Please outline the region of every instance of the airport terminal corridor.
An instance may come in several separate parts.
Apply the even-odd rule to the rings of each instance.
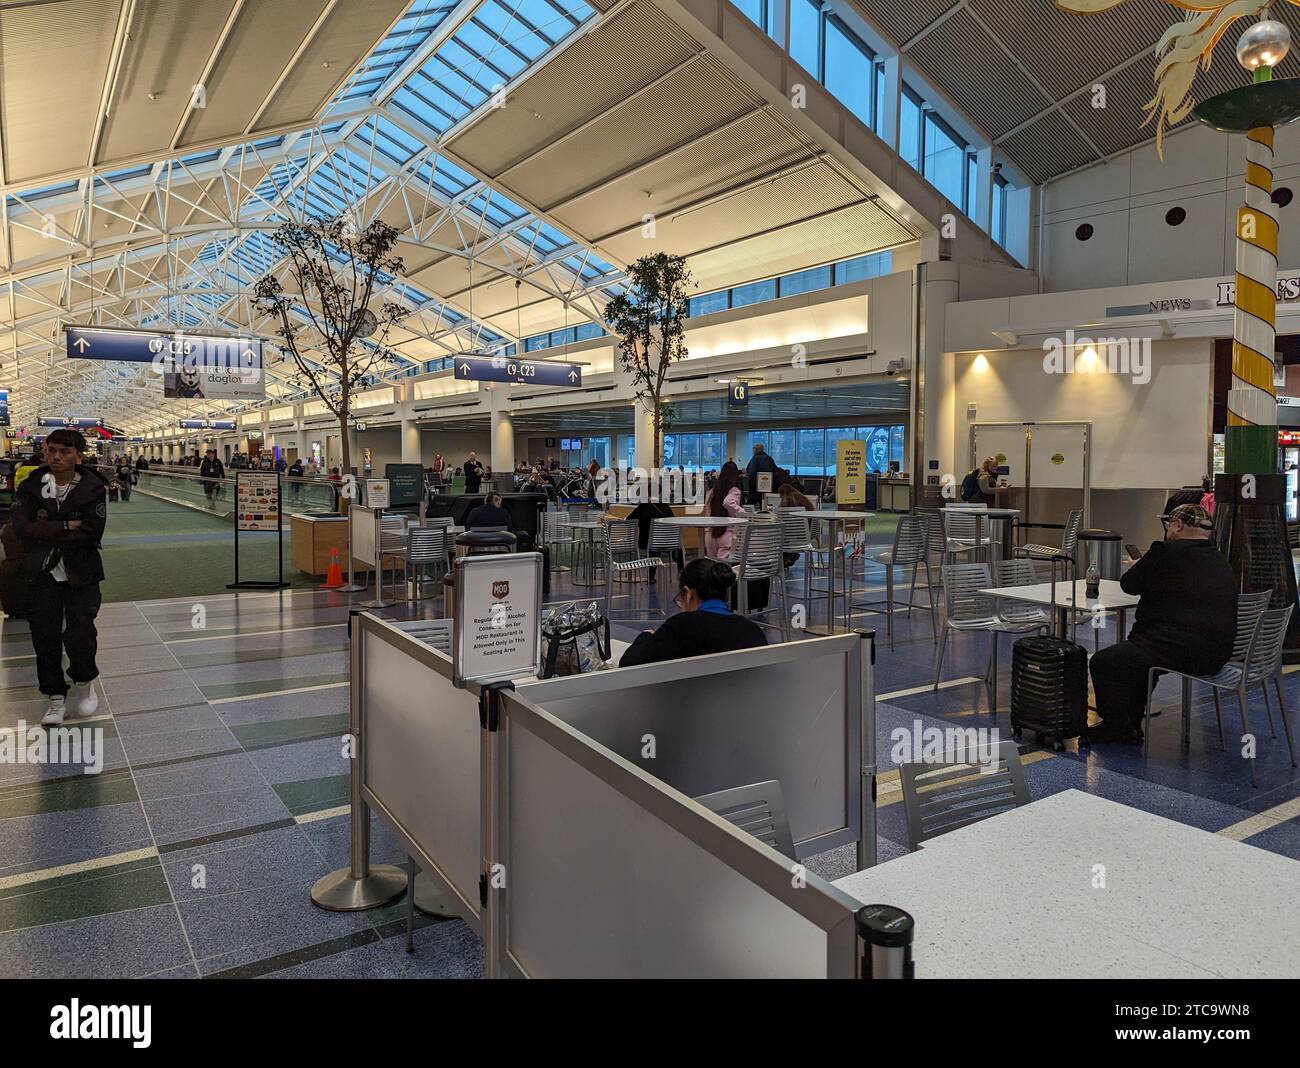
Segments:
[[[350,1008],[294,1049],[347,1055],[370,1019],[421,1019],[428,994],[479,989],[461,980],[595,980],[842,980],[766,990],[870,990],[872,1030],[900,1029],[1051,979],[1081,1050],[1133,1042],[1240,1043],[1290,1034],[1285,981],[1300,978],[1300,201],[1300,0],[871,0],[23,0],[0,6],[0,972],[25,1038],[175,1050],[216,1014],[276,1029],[332,998]],[[1060,1015],[1019,1012],[1024,1038],[1057,1037]],[[685,987],[660,982],[635,1007],[656,1012]],[[246,998],[244,982],[271,979],[279,998]]]

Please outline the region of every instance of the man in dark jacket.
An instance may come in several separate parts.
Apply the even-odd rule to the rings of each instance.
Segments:
[[[99,585],[104,576],[99,547],[106,520],[106,486],[104,478],[83,462],[86,444],[82,433],[66,428],[53,431],[45,442],[46,465],[37,469],[23,484],[15,498],[13,528],[23,547],[23,573],[27,584],[26,613],[36,656],[39,691],[48,697],[48,711],[41,723],[48,725],[60,724],[68,712],[73,716],[91,716],[99,705],[93,682],[98,675],[96,618],[101,602]],[[67,652],[71,690],[65,678],[61,660]]]
[[[209,507],[213,506],[221,488],[218,480],[225,477],[225,470],[214,449],[208,449],[199,469],[199,474],[204,480],[202,484]]]
[[[511,529],[512,525],[510,513],[502,507],[502,497],[498,494],[493,492],[486,495],[484,503],[471,510],[468,514],[465,523],[466,530],[501,528]]]
[[[768,492],[774,492],[776,487],[776,481],[775,477],[778,470],[778,466],[772,457],[766,453],[764,447],[760,442],[753,446],[753,455],[746,468],[748,493],[746,503],[757,505],[761,503],[762,493],[758,488],[758,474],[763,473],[769,473],[773,475],[772,485]]]
[[[484,465],[478,460],[475,452],[470,452],[463,469],[465,480],[465,493],[470,494],[479,493],[484,473]]]
[[[1200,505],[1185,504],[1160,517],[1166,528],[1165,540],[1156,542],[1120,579],[1124,592],[1141,597],[1128,638],[1095,653],[1090,666],[1098,712],[1104,723],[1089,730],[1090,739],[1102,741],[1139,741],[1147,697],[1148,670],[1158,666],[1199,675],[1214,674],[1229,660],[1234,642],[1239,584],[1226,557],[1218,551],[1210,536],[1214,523]]]

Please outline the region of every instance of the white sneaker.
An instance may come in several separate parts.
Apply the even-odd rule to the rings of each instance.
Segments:
[[[85,718],[93,715],[97,709],[99,701],[93,682],[87,683],[72,683],[68,698],[71,713],[74,718]]]
[[[48,710],[41,721],[42,725],[49,726],[62,724],[67,710],[64,695],[49,695],[48,700]]]

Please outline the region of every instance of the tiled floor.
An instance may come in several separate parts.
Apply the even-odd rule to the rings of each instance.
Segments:
[[[422,920],[414,955],[405,954],[403,906],[360,914],[327,913],[312,906],[306,892],[315,879],[349,860],[348,767],[340,741],[347,728],[347,595],[295,590],[107,605],[100,616],[101,714],[85,724],[102,730],[102,772],[89,777],[76,765],[0,763],[0,970],[7,976],[317,976],[470,977],[482,974],[481,946],[462,922]],[[1022,739],[1028,785],[1034,797],[1074,787],[1300,859],[1300,774],[1290,766],[1283,737],[1260,732],[1258,788],[1251,787],[1241,759],[1219,752],[1212,706],[1202,698],[1194,706],[1190,747],[1180,747],[1176,712],[1156,720],[1150,752],[1114,745],[1055,753]],[[921,725],[997,726],[1009,737],[1005,682],[1009,678],[1010,642],[1003,642],[1001,710],[991,716],[982,677],[987,648],[982,635],[960,635],[951,641],[941,689],[930,690],[934,650],[927,613],[897,614],[895,650],[882,643],[877,664],[878,750],[890,763],[894,730]],[[4,620],[0,625],[0,730],[38,721],[42,711],[25,624]],[[905,837],[897,771],[887,771],[880,785],[880,860],[902,855]],[[812,858],[810,868],[833,878],[852,870],[851,847]],[[378,863],[402,861],[401,850],[376,819],[372,831],[372,858]],[[676,590],[662,583],[637,589],[641,604],[659,604]],[[566,575],[556,577],[552,599],[580,593]],[[1159,705],[1175,701],[1176,689],[1167,683],[1157,693]],[[1300,702],[1295,677],[1287,672],[1288,703]],[[634,624],[615,628],[627,640],[640,628]],[[884,629],[881,617],[861,617],[862,623]],[[1227,709],[1229,732],[1238,721]]]

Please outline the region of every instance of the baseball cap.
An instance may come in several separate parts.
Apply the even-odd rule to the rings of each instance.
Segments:
[[[1186,526],[1209,530],[1214,529],[1214,522],[1207,511],[1199,505],[1189,503],[1178,506],[1168,513],[1161,514],[1158,518],[1165,522],[1179,520]]]

